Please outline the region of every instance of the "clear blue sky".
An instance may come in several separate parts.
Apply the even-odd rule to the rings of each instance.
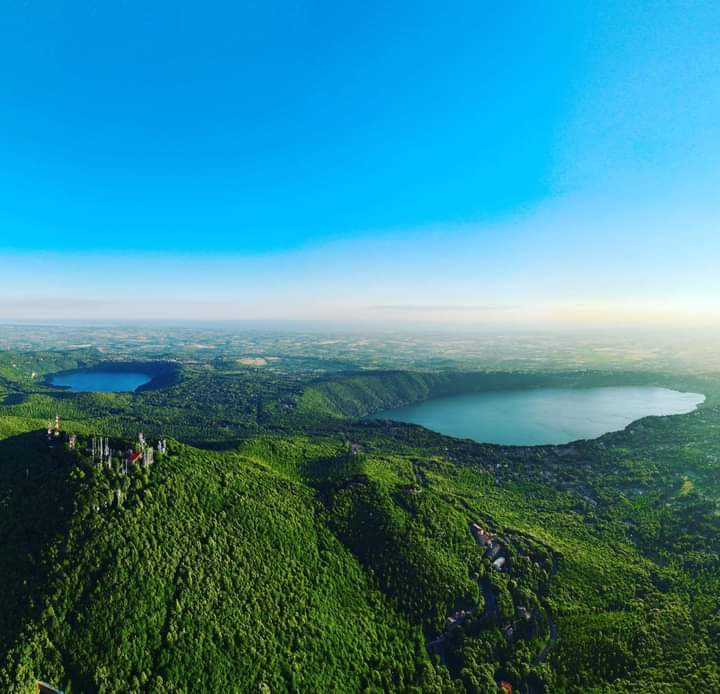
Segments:
[[[654,313],[665,311],[707,313],[720,302],[720,286],[709,258],[720,257],[720,63],[717,52],[720,6],[713,2],[384,3],[10,2],[0,21],[0,317],[40,317],[49,310],[88,318],[112,308],[118,315],[207,317],[509,318]],[[143,281],[116,281],[129,266]]]

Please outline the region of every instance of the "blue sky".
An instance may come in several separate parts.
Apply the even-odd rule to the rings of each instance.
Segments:
[[[720,64],[717,59],[720,6],[710,2],[387,3],[37,2],[10,2],[0,21],[0,248],[0,318],[78,317],[279,318],[445,319],[462,321],[712,319],[720,314],[720,280],[712,259],[720,258]]]

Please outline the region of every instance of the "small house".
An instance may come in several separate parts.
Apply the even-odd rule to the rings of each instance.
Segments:
[[[505,557],[500,556],[502,557],[499,557],[493,561],[492,565],[496,570],[501,571],[506,561]]]

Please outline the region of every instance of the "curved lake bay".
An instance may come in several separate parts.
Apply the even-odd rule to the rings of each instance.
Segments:
[[[472,393],[436,398],[412,405],[378,412],[371,417],[417,424],[443,434],[482,442],[510,445],[560,444],[580,439],[594,438],[608,432],[621,430],[632,422],[645,416],[683,414],[693,410],[706,399],[702,394],[681,392],[664,388],[643,386],[621,386],[617,387],[571,388],[543,388]]]
[[[64,387],[73,392],[133,392],[139,387],[146,384],[153,379],[151,375],[139,372],[105,371],[78,371],[56,374],[50,378],[50,383],[55,386]]]

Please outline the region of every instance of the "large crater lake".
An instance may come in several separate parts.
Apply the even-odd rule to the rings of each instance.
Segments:
[[[681,392],[664,388],[643,386],[621,386],[617,387],[571,388],[544,388],[481,392],[435,398],[409,406],[386,410],[373,414],[372,418],[393,420],[417,424],[443,434],[488,443],[515,445],[561,444],[580,439],[595,438],[605,433],[624,429],[630,423],[645,416],[683,414],[693,410],[706,399],[702,394]]]
[[[50,383],[55,386],[65,387],[74,392],[132,392],[152,379],[151,375],[139,372],[101,371],[78,371],[56,374],[50,378]]]

